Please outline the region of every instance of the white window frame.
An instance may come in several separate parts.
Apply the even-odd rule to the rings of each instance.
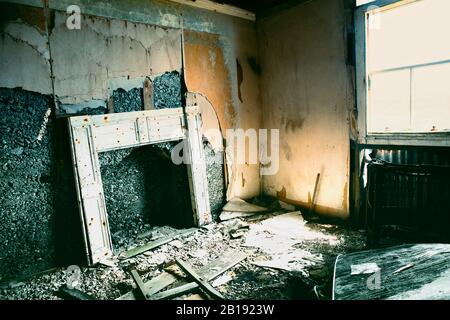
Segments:
[[[89,116],[70,117],[68,122],[71,139],[71,146],[79,208],[87,260],[90,265],[98,263],[113,256],[113,250],[98,155],[101,152],[148,145],[171,141],[185,140],[187,148],[183,150],[188,158],[187,166],[194,220],[197,227],[210,223],[211,219],[205,158],[204,157],[201,126],[201,114],[198,106],[188,106],[184,111],[183,108],[167,109]]]
[[[358,114],[358,142],[362,145],[394,145],[417,146],[450,146],[450,132],[410,133],[368,133],[367,128],[367,103],[368,89],[367,85],[368,81],[366,65],[366,13],[374,8],[374,6],[381,8],[388,6],[394,7],[408,3],[418,1],[419,0],[375,0],[356,8],[355,15],[355,34],[356,78],[356,98]]]

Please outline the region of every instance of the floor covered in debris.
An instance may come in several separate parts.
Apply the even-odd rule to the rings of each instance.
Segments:
[[[303,217],[300,211],[285,210],[279,208],[268,213],[242,214],[238,217],[222,216],[222,221],[194,230],[188,230],[184,233],[170,227],[148,227],[148,231],[136,235],[132,242],[121,241],[123,245],[115,248],[116,255],[109,265],[100,264],[93,267],[81,267],[75,266],[55,269],[26,278],[18,279],[4,283],[0,289],[0,299],[63,299],[60,288],[70,283],[72,287],[95,299],[139,299],[137,286],[130,272],[136,270],[149,293],[148,299],[163,299],[169,297],[164,295],[170,289],[177,288],[190,282],[184,273],[177,267],[176,260],[186,261],[217,290],[227,299],[237,300],[244,299],[331,299],[332,274],[336,257],[341,254],[362,250],[365,244],[365,231],[352,229],[343,223],[330,223]],[[203,290],[194,287],[180,295],[168,296],[172,299],[208,299]],[[221,259],[226,261],[226,265],[220,266]]]

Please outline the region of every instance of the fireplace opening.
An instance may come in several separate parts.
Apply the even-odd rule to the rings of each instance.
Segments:
[[[114,248],[131,245],[132,241],[141,235],[149,232],[157,226],[168,226],[176,228],[188,228],[194,225],[188,177],[186,165],[177,165],[172,162],[170,154],[177,142],[169,142],[135,148],[123,149],[99,153],[100,166],[108,218]]]

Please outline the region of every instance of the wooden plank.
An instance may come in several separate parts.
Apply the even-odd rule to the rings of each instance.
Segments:
[[[69,118],[69,129],[71,133],[72,161],[74,168],[76,186],[79,190],[77,191],[80,199],[79,206],[80,217],[83,222],[83,235],[85,242],[89,264],[96,264],[105,258],[113,256],[113,248],[108,221],[101,176],[99,159],[94,146],[95,137],[92,133],[92,127],[88,125],[85,127],[75,125],[74,118]],[[86,119],[84,116],[80,118]]]
[[[227,271],[247,258],[246,254],[240,251],[234,250],[229,250],[219,258],[197,270],[198,274],[210,281]],[[154,295],[165,288],[175,283],[178,279],[173,275],[164,271],[163,273],[145,283],[145,289],[150,299],[155,299]],[[136,290],[132,290],[118,298],[117,300],[136,300]],[[155,297],[159,299],[168,299],[163,295]],[[190,284],[198,288],[198,284],[194,282]]]
[[[194,7],[219,13],[227,15],[233,16],[252,21],[256,21],[256,14],[252,12],[230,5],[218,3],[208,0],[198,0],[194,1],[190,0],[168,0],[177,3]]]
[[[212,221],[209,199],[208,183],[206,171],[206,164],[203,147],[201,116],[198,113],[186,112],[187,122],[187,141],[188,141],[186,153],[187,158],[184,160],[188,160],[187,167],[189,184],[191,192],[191,201],[194,214],[194,221],[197,226],[204,226]]]
[[[218,299],[223,300],[225,299],[220,292],[219,292],[214,288],[205,280],[199,275],[196,273],[190,264],[180,259],[176,259],[176,263],[180,266],[181,269],[197,282],[200,287],[201,288],[209,295],[214,298]]]
[[[147,300],[147,295],[145,287],[145,285],[142,280],[142,279],[136,270],[132,270],[131,273],[133,280],[134,280],[138,290],[139,294],[140,297],[146,300]]]
[[[213,279],[227,271],[247,258],[247,256],[245,253],[235,250],[231,250],[226,253],[218,259],[207,265],[203,267],[198,270],[198,274],[209,281],[213,280]]]
[[[174,275],[164,272],[159,275],[153,278],[144,284],[145,291],[148,297],[150,297],[160,291],[169,286],[177,281],[177,279]],[[117,300],[139,300],[139,294],[138,289],[133,289],[133,290],[117,298]]]
[[[146,78],[144,82],[143,94],[144,106],[144,110],[151,110],[155,109],[154,106],[154,96],[153,83],[150,78]]]
[[[333,284],[333,299],[340,300],[409,299],[420,297],[420,299],[450,299],[450,266],[448,262],[450,258],[450,244],[409,244],[395,247],[363,251],[340,256],[336,259]],[[367,263],[376,263],[379,268],[378,274],[365,274],[351,275],[351,266],[365,264]]]
[[[316,202],[318,194],[319,183],[320,179],[320,173],[318,173],[316,177],[315,185],[313,193],[313,196],[310,209],[310,214],[313,214],[315,209]]]
[[[172,289],[167,290],[163,292],[161,292],[149,297],[152,300],[165,300],[170,299],[190,293],[199,288],[199,286],[196,282],[193,282],[182,285],[181,285]]]
[[[143,246],[132,249],[120,255],[119,258],[121,260],[125,260],[136,256],[145,252],[153,249],[172,241],[173,240],[181,236],[190,234],[198,230],[195,228],[190,228],[192,229],[181,230],[173,234],[148,243]]]
[[[114,101],[111,97],[110,99],[109,97],[107,105],[108,114],[116,113],[115,112],[114,105]]]

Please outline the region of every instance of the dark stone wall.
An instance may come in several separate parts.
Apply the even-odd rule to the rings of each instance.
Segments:
[[[226,192],[224,176],[224,171],[223,164],[218,163],[216,159],[223,159],[223,152],[215,152],[208,143],[204,143],[204,147],[205,159],[207,167],[207,172],[208,188],[210,204],[211,212],[214,220],[218,220],[218,218],[221,212],[226,200]]]
[[[128,91],[126,91],[123,89],[118,89],[113,92],[112,98],[114,107],[114,111],[117,113],[139,111],[143,110],[143,88],[135,88]]]
[[[55,264],[55,219],[53,205],[55,191],[54,186],[55,179],[53,158],[54,154],[53,142],[54,124],[53,118],[45,125],[44,120],[46,112],[52,105],[50,97],[17,89],[0,89],[0,168],[1,172],[0,189],[0,275],[6,276],[32,272],[36,270],[42,270]],[[41,141],[36,140],[43,125],[45,130]]]
[[[18,89],[0,88],[0,279],[11,278],[44,270],[58,265],[83,264],[85,259],[73,172],[67,119],[54,117],[53,112],[45,125],[44,121],[47,110],[53,107],[53,97]],[[138,148],[121,150],[99,154],[101,170],[112,237],[115,246],[127,245],[140,233],[155,225],[170,225],[176,227],[188,227],[193,225],[192,209],[186,165],[173,165],[169,155],[176,142]],[[211,208],[214,218],[218,216],[225,200],[225,192],[223,166],[214,162],[216,155],[206,142],[205,149]],[[176,72],[170,72],[155,79],[155,105],[159,108],[181,106],[180,75]],[[115,112],[123,112],[142,110],[143,106],[142,89],[138,88],[127,91],[120,89],[113,93]],[[41,141],[36,140],[41,129],[43,133]]]
[[[136,235],[147,231],[151,225],[170,225],[176,227],[188,227],[193,225],[192,211],[186,165],[174,165],[170,158],[170,149],[175,143],[154,145],[131,149],[118,150],[99,154],[101,170],[110,227],[114,245],[122,246],[135,239]]]
[[[154,105],[156,109],[169,108],[177,108],[182,106],[181,97],[181,80],[180,75],[176,70],[171,72],[167,72],[162,75],[155,78],[153,83],[154,89]]]
[[[53,105],[52,97],[17,89],[0,88],[0,257],[0,277],[9,278],[41,271],[59,265],[79,264],[84,261],[81,227],[78,211],[67,124],[66,119],[55,119],[52,114],[45,123],[45,114]],[[42,129],[43,134],[40,142],[37,138]]]

